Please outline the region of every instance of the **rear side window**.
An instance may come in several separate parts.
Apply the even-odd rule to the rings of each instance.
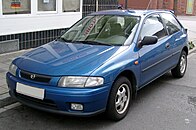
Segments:
[[[162,22],[162,21],[159,15],[151,15],[153,16],[148,17],[145,21],[141,31],[140,37],[141,41],[145,36],[157,36],[158,38],[159,39],[166,36],[167,34]]]
[[[174,18],[175,17],[170,14],[166,13],[162,13],[161,15],[165,24],[168,31],[170,35],[175,33],[181,30],[181,27],[177,20]]]

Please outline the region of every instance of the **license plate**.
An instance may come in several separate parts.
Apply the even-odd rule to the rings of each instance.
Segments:
[[[44,99],[44,95],[45,91],[46,90],[38,88],[26,85],[19,83],[17,83],[16,88],[16,92],[24,95],[39,99],[43,100]]]

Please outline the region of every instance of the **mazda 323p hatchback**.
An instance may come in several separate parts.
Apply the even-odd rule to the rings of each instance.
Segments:
[[[130,103],[137,93],[137,91],[147,84],[171,70],[172,75],[177,78],[183,77],[185,73],[187,65],[188,44],[187,35],[187,31],[170,11],[160,11],[150,10],[146,11],[136,10],[112,10],[93,13],[82,19],[75,24],[61,36],[55,40],[49,43],[39,47],[17,58],[11,63],[7,77],[7,81],[10,95],[15,98],[20,102],[34,108],[50,112],[70,115],[87,116],[105,112],[112,120],[119,120],[125,117],[128,111]]]

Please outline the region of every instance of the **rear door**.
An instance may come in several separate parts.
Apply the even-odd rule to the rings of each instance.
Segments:
[[[140,60],[141,68],[141,75],[140,86],[142,86],[154,79],[162,74],[171,67],[169,63],[168,65],[168,58],[171,53],[170,44],[171,40],[169,35],[168,37],[168,34],[160,16],[158,14],[155,14],[148,16],[144,22],[143,25],[140,35],[140,40],[141,40],[146,36],[156,36],[158,37],[158,41],[156,44],[152,45],[144,45],[139,51]]]

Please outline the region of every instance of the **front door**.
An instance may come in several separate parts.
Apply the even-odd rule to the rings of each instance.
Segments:
[[[141,40],[146,36],[156,36],[158,37],[158,41],[156,44],[150,45],[144,45],[139,51],[140,60],[141,68],[141,73],[140,86],[142,86],[146,84],[155,78],[160,75],[167,70],[170,66],[171,65],[166,64],[167,58],[169,56],[170,50],[170,43],[168,34],[163,24],[160,16],[156,14],[153,14],[148,17],[143,24],[143,26],[140,35],[140,40]]]

